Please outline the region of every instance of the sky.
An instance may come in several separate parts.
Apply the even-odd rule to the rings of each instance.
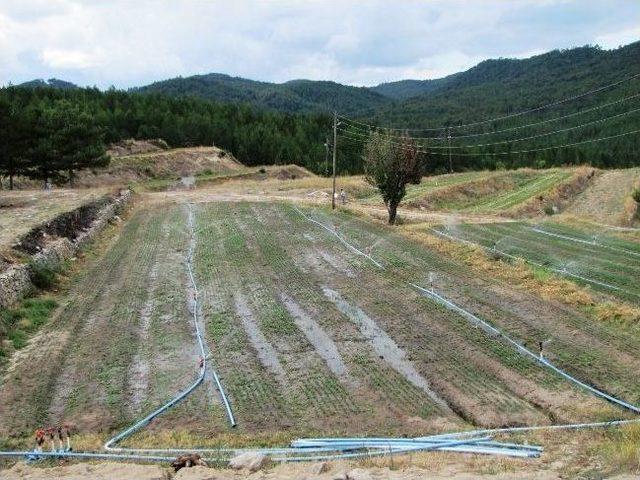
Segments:
[[[263,81],[280,82],[296,79],[331,80],[346,84],[364,86],[410,78],[421,79],[438,78],[467,69],[485,59],[503,57],[524,58],[554,49],[597,44],[606,50],[640,40],[640,0],[339,0],[274,0],[270,1],[216,0],[0,0],[0,84],[19,83],[36,78],[60,78],[84,86],[127,88],[173,77],[216,72]]]

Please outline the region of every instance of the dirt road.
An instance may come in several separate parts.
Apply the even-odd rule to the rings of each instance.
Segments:
[[[358,480],[442,480],[446,479],[463,480],[489,479],[494,480],[552,480],[564,478],[552,471],[534,472],[520,472],[514,471],[482,474],[459,471],[450,466],[436,469],[426,469],[415,467],[405,467],[394,469],[373,467],[365,468],[345,468],[340,465],[327,465],[328,471],[321,474],[315,473],[320,465],[279,465],[266,471],[251,474],[245,471],[222,470],[199,467],[184,469],[174,475],[172,470],[156,466],[112,463],[92,464],[79,464],[67,466],[47,468],[32,467],[21,463],[2,473],[5,480],[84,480],[88,478],[95,480],[166,480],[170,478],[177,480],[233,480],[250,479],[273,480],[323,480],[344,479],[346,473],[349,479]],[[633,477],[615,477],[616,480],[630,479]]]

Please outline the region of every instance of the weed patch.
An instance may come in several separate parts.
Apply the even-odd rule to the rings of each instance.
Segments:
[[[35,331],[47,321],[52,311],[56,308],[57,304],[52,298],[35,298],[24,300],[18,308],[10,309],[0,308],[0,346],[3,335],[10,341],[14,349],[18,350],[25,346],[29,335]],[[6,356],[7,352],[2,349],[0,356]]]

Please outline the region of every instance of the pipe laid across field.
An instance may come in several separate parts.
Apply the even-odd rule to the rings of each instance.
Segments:
[[[596,246],[614,251],[626,254],[640,257],[640,252],[636,252],[622,248],[612,246],[603,244],[595,241],[596,240],[590,241],[567,235],[550,232],[539,227],[535,226],[530,228],[533,232],[562,239],[576,243],[580,243],[593,246]]]
[[[196,282],[192,270],[193,256],[195,248],[195,237],[193,221],[193,213],[191,204],[187,204],[188,208],[188,224],[190,235],[190,243],[186,258],[186,266],[193,293],[192,313],[196,337],[202,361],[197,379],[188,387],[168,402],[149,414],[141,420],[113,437],[106,442],[104,446],[105,450],[110,451],[133,451],[133,450],[121,447],[114,447],[117,443],[131,435],[148,424],[158,416],[181,401],[197,388],[204,380],[207,370],[206,351],[202,334],[199,327],[198,316],[198,291]],[[232,427],[236,427],[236,422],[229,402],[215,369],[212,368],[213,376],[227,413],[229,422]],[[140,452],[144,450],[134,450]]]
[[[500,256],[514,260],[520,260],[530,265],[540,268],[546,269],[558,274],[576,279],[611,290],[616,291],[639,298],[640,295],[617,286],[603,282],[570,272],[565,269],[561,269],[548,265],[541,264],[525,258],[510,254],[506,252],[493,248],[489,248],[477,243],[451,235],[431,227],[429,227],[429,231],[452,241],[475,247],[481,248],[488,252],[496,254]]]
[[[384,266],[373,258],[372,256],[366,253],[361,251],[353,246],[342,237],[339,232],[308,216],[304,213],[297,207],[293,206],[294,209],[301,215],[309,221],[316,224],[324,229],[333,235],[339,240],[348,248],[358,255],[362,256],[367,259],[373,264],[380,269],[384,269]]]
[[[640,407],[634,405],[610,395],[576,378],[547,360],[532,352],[491,324],[464,309],[442,295],[411,282],[407,282],[408,285],[440,304],[457,313],[475,325],[481,325],[484,331],[489,333],[494,337],[503,339],[520,353],[532,359],[540,365],[553,371],[575,385],[584,389],[596,396],[619,406],[636,414],[640,414]],[[582,429],[606,427],[640,422],[640,418],[633,420],[618,420],[606,422],[599,422],[545,426],[519,427],[496,429],[489,429],[461,432],[424,437],[429,439],[440,438],[454,438],[469,435],[521,432],[537,430],[564,429]],[[350,249],[370,259],[377,266],[384,269],[379,262],[374,260],[341,237],[337,237],[344,243],[348,245]],[[320,222],[309,217],[294,206],[293,208],[308,220],[321,226],[335,236],[338,236],[336,232]],[[432,228],[435,233],[476,246],[478,245],[468,241],[447,235]]]

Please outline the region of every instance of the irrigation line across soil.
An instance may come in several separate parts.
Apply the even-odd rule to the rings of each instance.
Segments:
[[[337,231],[310,217],[301,211],[297,206],[292,207],[301,215],[309,221],[318,225],[326,230],[340,240],[345,246],[358,255],[365,257],[367,259],[379,269],[384,269],[383,265],[377,261],[371,256],[363,252],[356,248],[345,240]]]
[[[408,282],[410,286],[418,290],[424,295],[460,315],[474,324],[482,326],[483,330],[495,338],[502,339],[523,355],[530,358],[542,366],[548,368],[572,383],[588,391],[594,395],[617,405],[636,414],[640,414],[640,408],[625,401],[612,396],[587,384],[571,375],[542,357],[529,350],[494,326],[461,307],[433,290],[427,289],[416,284]],[[461,436],[485,434],[522,432],[540,430],[580,429],[608,427],[640,422],[640,418],[632,420],[618,420],[603,422],[555,425],[547,426],[515,427],[496,429],[486,429],[431,436],[427,438],[455,438]],[[318,224],[338,238],[352,250],[374,261],[370,257],[343,238],[336,232],[320,222],[309,217],[294,206],[295,210],[314,223]],[[461,241],[477,246],[474,242]],[[380,263],[375,261],[375,265],[380,267]],[[442,233],[434,229],[435,232]]]
[[[577,279],[591,284],[600,286],[604,288],[623,293],[640,299],[640,295],[620,287],[603,282],[580,275],[570,272],[565,269],[562,269],[548,265],[541,264],[525,258],[507,253],[503,251],[492,248],[488,248],[478,243],[472,242],[446,233],[431,227],[428,227],[430,231],[438,235],[453,241],[463,243],[470,246],[483,248],[488,251],[513,260],[520,260],[526,263],[534,266],[552,271],[561,275]]]
[[[168,462],[174,458],[156,454],[171,454],[191,452],[217,453],[218,457],[206,459],[210,461],[225,461],[232,454],[243,452],[252,452],[283,456],[272,458],[278,462],[312,461],[349,459],[432,450],[436,450],[501,455],[516,457],[536,457],[540,455],[540,449],[494,442],[490,436],[475,438],[466,438],[424,437],[418,440],[406,439],[360,439],[356,442],[351,442],[338,438],[328,440],[317,446],[309,444],[309,440],[300,440],[301,444],[289,448],[219,449],[178,449],[174,448],[152,449],[116,447],[117,443],[149,424],[152,420],[178,403],[191,393],[203,382],[207,370],[205,346],[198,321],[198,291],[192,267],[195,247],[195,233],[191,204],[187,204],[188,210],[188,224],[190,232],[190,244],[187,254],[186,265],[193,294],[192,312],[197,341],[202,360],[197,379],[188,387],[171,400],[128,428],[108,440],[103,447],[106,453],[92,452],[72,452],[0,451],[0,457],[24,457],[30,460],[48,457],[61,458],[126,460],[152,462]],[[213,376],[226,410],[230,425],[234,427],[236,423],[232,410],[217,373],[212,369]],[[351,247],[353,251],[364,256],[380,268],[384,268],[371,257],[353,247],[338,235],[344,245]],[[219,456],[225,452],[224,458]]]
[[[190,243],[185,262],[193,294],[192,310],[194,327],[201,358],[201,363],[199,367],[199,374],[196,380],[188,387],[171,400],[125,430],[121,432],[107,441],[104,446],[105,450],[110,451],[117,451],[124,452],[133,450],[121,447],[115,447],[115,445],[150,423],[155,418],[175,405],[185,398],[199,386],[204,380],[207,370],[206,352],[203,339],[198,320],[198,291],[192,269],[193,257],[195,246],[195,237],[193,221],[193,213],[191,204],[187,204],[188,208],[188,225],[190,233]],[[232,427],[236,427],[236,422],[227,397],[215,369],[211,368],[214,379],[226,410],[229,422]],[[144,450],[135,450],[139,452]]]
[[[610,250],[619,252],[631,255],[640,257],[640,252],[636,252],[622,248],[615,247],[603,244],[595,241],[596,240],[591,241],[582,239],[567,235],[559,234],[547,231],[538,227],[530,227],[533,232],[554,237],[578,243],[605,248]]]

